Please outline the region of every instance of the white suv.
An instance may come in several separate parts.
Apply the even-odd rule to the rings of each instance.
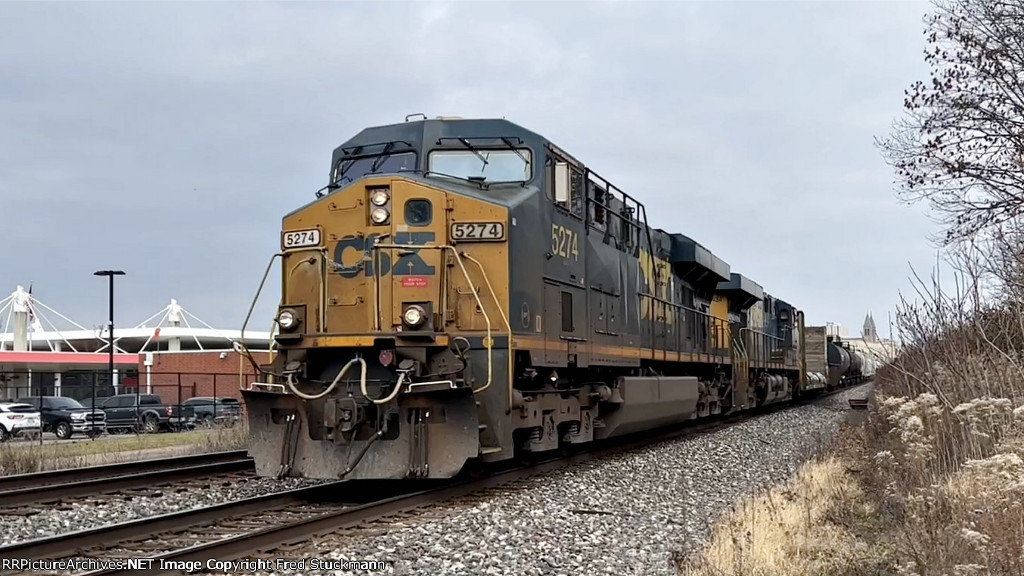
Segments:
[[[22,403],[0,403],[0,441],[5,442],[14,437],[22,435],[36,437],[41,433],[41,424],[39,411],[31,405]]]

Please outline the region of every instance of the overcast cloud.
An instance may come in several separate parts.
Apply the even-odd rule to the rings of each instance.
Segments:
[[[909,263],[928,272],[935,256],[925,237],[935,229],[919,207],[903,207],[892,195],[892,173],[872,143],[900,112],[905,87],[925,74],[921,18],[930,6],[923,2],[862,2],[342,3],[1,3],[0,14],[0,222],[5,244],[0,256],[0,297],[32,281],[36,297],[90,328],[106,318],[106,283],[91,272],[116,267],[128,272],[117,284],[117,324],[136,324],[176,297],[190,312],[221,328],[239,328],[268,260],[278,246],[281,217],[325,185],[332,148],[364,127],[400,121],[408,114],[504,117],[539,132],[645,203],[652,225],[696,238],[740,272],[807,312],[809,323],[842,322],[855,337],[869,308],[882,330],[900,289],[908,290]],[[257,311],[257,329],[268,330],[279,290],[274,275]]]

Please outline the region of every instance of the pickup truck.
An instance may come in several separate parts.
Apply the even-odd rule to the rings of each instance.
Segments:
[[[221,424],[229,427],[234,425],[242,419],[242,408],[238,399],[227,397],[193,397],[183,401],[182,406],[190,406],[194,409],[195,422],[198,426],[209,427],[215,424]]]
[[[166,403],[156,394],[121,394],[106,398],[100,406],[106,414],[107,429],[132,429],[147,433],[155,433],[163,429],[178,431],[193,424],[194,418],[194,411],[192,407]]]
[[[61,396],[35,396],[16,399],[18,403],[28,404],[39,410],[43,432],[52,432],[60,439],[68,439],[75,433],[80,433],[89,436],[102,434],[106,429],[105,414],[103,410],[96,409],[95,417],[91,409],[85,407],[75,399]]]

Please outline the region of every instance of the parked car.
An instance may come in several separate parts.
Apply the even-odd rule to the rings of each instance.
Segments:
[[[52,432],[60,439],[67,439],[75,433],[90,435],[94,434],[99,435],[106,431],[106,416],[104,411],[98,408],[94,411],[90,408],[85,407],[75,399],[61,396],[36,396],[20,398],[16,402],[30,405],[40,413],[43,431]]]
[[[108,430],[121,429],[133,429],[148,433],[155,433],[162,429],[178,431],[192,424],[194,420],[194,412],[191,406],[179,406],[175,404],[167,404],[156,394],[122,394],[109,397],[100,405],[106,414],[106,422]]]
[[[242,417],[242,408],[238,399],[227,397],[193,397],[183,401],[182,406],[191,406],[194,411],[196,425],[212,426],[214,423],[229,426],[236,424]]]
[[[77,400],[81,405],[87,409],[91,409],[93,405],[93,398],[88,397],[81,399]],[[103,396],[97,396],[95,399],[95,406],[99,409],[102,405],[109,397]]]
[[[40,414],[32,405],[23,403],[0,403],[0,441],[5,442],[14,437],[23,436],[37,437],[41,433]]]

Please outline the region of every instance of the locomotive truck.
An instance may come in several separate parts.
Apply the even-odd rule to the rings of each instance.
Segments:
[[[644,205],[543,136],[504,119],[423,118],[364,129],[333,150],[327,185],[309,202],[283,217],[280,253],[281,299],[276,314],[275,356],[270,364],[256,365],[262,376],[242,389],[251,431],[250,450],[260,475],[324,478],[445,478],[457,475],[468,464],[480,465],[572,447],[688,421],[745,411],[851,383],[849,362],[828,363],[834,347],[821,330],[804,327],[804,313],[792,304],[770,294],[689,236],[649,226]]]

